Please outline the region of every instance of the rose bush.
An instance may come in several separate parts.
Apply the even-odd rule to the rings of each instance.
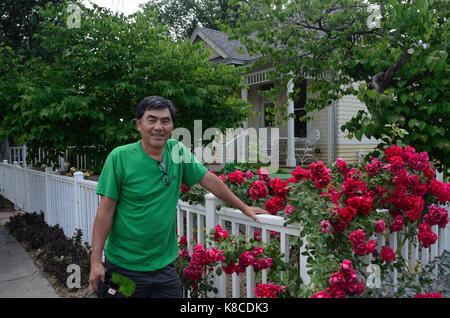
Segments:
[[[360,167],[349,169],[345,161],[339,159],[327,169],[322,162],[312,163],[308,170],[297,167],[287,185],[289,196],[287,200],[294,208],[294,212],[284,216],[288,224],[297,222],[303,225],[301,236],[307,238],[306,251],[311,281],[316,291],[313,297],[341,297],[349,295],[375,296],[375,291],[360,285],[357,293],[344,293],[345,287],[335,291],[336,280],[341,276],[337,270],[344,260],[350,261],[361,279],[367,278],[365,256],[373,255],[371,263],[380,266],[382,281],[387,283],[389,274],[395,270],[404,275],[408,270],[405,259],[400,255],[400,251],[407,240],[423,248],[427,248],[436,243],[437,237],[431,230],[430,226],[437,225],[444,228],[448,222],[448,211],[438,206],[450,200],[450,184],[436,180],[434,170],[426,152],[419,152],[409,146],[403,148],[393,145],[385,149],[384,156],[373,158]],[[382,246],[377,245],[376,234],[391,234],[397,233],[397,246],[395,250],[386,243]],[[292,291],[299,288],[287,282]],[[420,284],[416,284],[417,294],[421,293]],[[397,293],[391,295],[401,295],[401,288]],[[309,290],[303,294],[308,295],[313,291]]]
[[[430,226],[445,228],[448,222],[448,211],[440,206],[450,201],[450,184],[439,181],[435,178],[435,171],[426,153],[417,151],[410,146],[402,147],[391,145],[378,158],[372,157],[360,167],[350,168],[344,160],[338,159],[328,167],[320,161],[309,165],[307,169],[297,167],[292,173],[292,177],[285,181],[276,178],[272,180],[265,169],[259,169],[256,174],[236,170],[219,176],[245,203],[262,207],[272,214],[284,217],[287,224],[298,223],[302,225],[300,237],[290,239],[290,261],[288,275],[271,275],[271,285],[258,285],[258,294],[265,297],[282,296],[346,297],[399,296],[404,295],[404,289],[393,290],[389,275],[395,270],[400,274],[399,282],[411,278],[406,261],[399,251],[408,241],[424,249],[436,244],[437,237]],[[254,247],[225,239],[215,242],[216,248],[223,248],[225,260],[220,267],[226,274],[243,272],[250,264],[254,269],[269,268],[271,273],[282,270],[282,262],[275,268],[269,266],[268,256],[258,259],[253,254]],[[370,255],[372,264],[378,265],[381,271],[382,291],[365,288],[367,259]],[[305,284],[299,277],[299,257],[306,257],[311,284]],[[422,290],[420,276],[417,284],[415,276],[407,285],[417,291],[414,295],[428,295],[436,290]],[[381,246],[375,235],[393,235],[395,232],[397,236],[396,247],[389,245],[388,240]],[[260,243],[256,231],[252,244]],[[275,238],[270,242],[279,242]]]
[[[187,241],[186,236],[182,236],[179,241],[179,258],[177,262],[177,268],[183,285],[185,289],[190,291],[191,297],[208,297],[208,293],[212,292],[217,294],[218,290],[214,286],[214,282],[213,277],[214,273],[221,276],[224,273],[230,275],[234,273],[244,273],[250,265],[256,273],[266,269],[271,269],[269,276],[270,280],[280,280],[279,273],[287,269],[286,265],[281,259],[278,240],[275,239],[265,244],[256,238],[251,238],[248,242],[245,236],[241,235],[236,236],[229,233],[218,224],[209,234],[205,241],[209,249],[198,243],[195,237],[191,243],[193,244],[192,255],[187,248]],[[277,296],[283,291],[276,286],[271,284],[263,293],[264,287],[260,286],[254,289],[260,291],[259,297],[272,297]]]

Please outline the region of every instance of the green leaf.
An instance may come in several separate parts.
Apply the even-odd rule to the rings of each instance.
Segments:
[[[405,94],[401,94],[403,95],[400,95],[400,99],[403,104],[405,104],[407,102],[408,98],[409,97]]]
[[[367,90],[367,95],[370,97],[368,98],[375,99],[377,95],[377,91],[375,90]]]

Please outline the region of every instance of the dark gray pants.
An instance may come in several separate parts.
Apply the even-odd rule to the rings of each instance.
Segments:
[[[143,272],[141,271],[134,271],[122,268],[113,264],[106,258],[105,259],[106,271],[111,274],[114,272],[118,273],[132,280],[136,285],[136,289],[131,298],[182,298],[182,286],[175,266],[176,260],[167,266],[159,270]]]

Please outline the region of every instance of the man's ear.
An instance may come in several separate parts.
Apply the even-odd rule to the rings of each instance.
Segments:
[[[135,120],[137,129],[138,129],[139,132],[140,130],[140,120],[136,118]]]

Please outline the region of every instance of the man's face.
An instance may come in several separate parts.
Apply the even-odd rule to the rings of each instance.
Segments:
[[[136,121],[138,130],[141,133],[141,137],[144,143],[151,148],[158,149],[163,148],[167,140],[169,139],[174,128],[174,124],[172,120],[170,112],[168,108],[147,110],[142,117],[142,118]]]

